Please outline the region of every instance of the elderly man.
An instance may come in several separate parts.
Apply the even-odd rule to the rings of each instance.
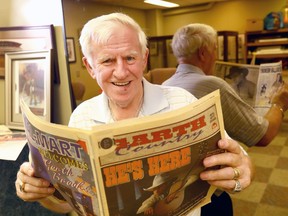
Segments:
[[[267,146],[277,134],[281,125],[283,116],[288,107],[288,88],[285,83],[278,91],[276,95],[273,99],[273,105],[264,117],[258,115],[250,105],[244,102],[229,84],[224,80],[212,75],[217,53],[217,32],[211,26],[197,23],[184,26],[178,29],[174,35],[172,41],[172,50],[178,62],[176,73],[162,84],[166,86],[175,86],[184,88],[198,98],[200,98],[217,89],[220,89],[221,103],[222,106],[225,129],[232,138],[241,142],[248,146]],[[212,196],[212,203],[204,207],[202,211],[202,215],[232,215],[232,205],[223,205],[223,203],[231,203],[231,199],[227,193],[222,193],[220,197]],[[237,80],[231,73],[231,79],[234,78],[238,86],[245,83],[241,83],[242,79]],[[245,77],[245,73],[243,73],[242,77]]]
[[[79,105],[73,112],[68,126],[89,129],[96,125],[100,125],[124,119],[146,116],[165,112],[182,107],[191,103],[197,99],[184,89],[173,87],[169,87],[154,85],[146,81],[143,77],[143,73],[146,67],[149,51],[147,48],[146,36],[138,24],[127,15],[120,13],[111,13],[113,14],[104,15],[91,20],[84,26],[81,33],[80,42],[84,56],[83,61],[91,77],[96,80],[103,91],[102,94],[86,101]],[[200,174],[200,178],[215,186],[231,192],[246,188],[251,183],[252,171],[251,161],[236,141],[229,139],[222,139],[218,141],[218,146],[226,151],[220,154],[210,156],[204,159],[203,166],[209,168]],[[20,166],[15,184],[18,196],[25,201],[37,201],[47,208],[56,212],[65,213],[72,211],[72,207],[66,201],[58,202],[54,202],[50,199],[55,191],[55,189],[48,181],[34,176],[34,170],[28,161]],[[189,213],[188,215],[199,216],[201,210],[198,208]],[[210,168],[219,165],[226,165],[218,170],[208,170]],[[126,213],[118,212],[118,215],[133,215],[133,213]],[[133,205],[133,203],[126,202],[125,205]]]

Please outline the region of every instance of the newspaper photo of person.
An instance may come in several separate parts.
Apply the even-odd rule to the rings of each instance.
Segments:
[[[268,97],[270,102],[271,102],[271,100],[274,94],[277,90],[283,83],[282,75],[281,73],[277,73],[276,76],[276,78],[272,85],[270,90],[269,93]]]
[[[176,179],[175,177],[173,178],[167,173],[160,173],[154,177],[153,184],[148,188],[144,188],[144,191],[147,191],[152,192],[152,195],[142,203],[141,207],[138,209],[137,214],[144,212],[144,215],[154,215],[154,207],[158,201],[165,199],[167,199],[167,203],[173,201],[168,197],[167,197],[169,194],[169,190],[173,183]]]
[[[252,105],[254,101],[254,99],[256,88],[256,84],[253,82],[247,79],[247,76],[249,72],[247,68],[243,67],[233,66],[229,69],[229,74],[224,77],[231,80],[230,86],[231,85],[232,87],[238,94],[243,100],[249,102],[250,105]]]
[[[194,166],[190,167],[188,166],[178,170],[162,173],[155,175],[149,187],[143,188],[144,191],[152,193],[152,195],[144,200],[138,210],[136,215],[155,215],[159,216],[179,214],[179,209],[183,208],[186,204],[188,199],[190,203],[190,201],[195,200],[195,204],[196,204],[203,199],[195,197],[196,188],[206,188],[201,182]]]

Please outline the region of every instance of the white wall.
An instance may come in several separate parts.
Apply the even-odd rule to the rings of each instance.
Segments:
[[[70,97],[70,92],[68,70],[66,60],[64,42],[64,25],[62,7],[62,1],[58,0],[0,0],[1,7],[0,10],[0,27],[19,26],[32,26],[53,24],[55,28],[57,47],[61,84],[52,86],[54,91],[52,103],[54,111],[55,111],[52,117],[56,123],[67,124],[72,111]],[[0,81],[0,124],[4,124],[6,112],[5,111],[5,82],[2,78]]]

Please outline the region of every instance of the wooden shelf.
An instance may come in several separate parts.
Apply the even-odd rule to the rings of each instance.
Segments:
[[[281,28],[283,29],[273,30],[269,30],[255,31],[246,32],[249,33],[251,35],[257,35],[262,34],[260,35],[265,35],[269,34],[267,35],[273,34],[286,33],[288,32],[288,28]]]
[[[283,53],[279,54],[256,54],[256,58],[259,59],[264,59],[275,58],[279,59],[277,58],[288,58],[288,53],[283,54]],[[248,55],[247,58],[248,59],[252,59],[252,55]]]
[[[261,42],[247,43],[246,46],[251,47],[255,47],[253,46],[258,47],[273,46],[277,46],[288,45],[288,41],[282,41],[284,42],[278,41],[276,42]]]
[[[248,65],[253,57],[251,53],[255,53],[256,52],[258,48],[265,49],[267,46],[267,50],[274,47],[279,49],[279,47],[281,47],[280,49],[286,50],[284,51],[279,53],[275,51],[275,53],[260,53],[256,54],[256,62],[254,63],[258,64],[270,62],[282,61],[283,66],[283,70],[287,70],[288,68],[288,29],[287,28],[283,29],[275,30],[266,31],[268,30],[262,31],[246,32],[245,35],[245,60]]]

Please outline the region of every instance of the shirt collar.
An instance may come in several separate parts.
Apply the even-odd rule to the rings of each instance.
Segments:
[[[160,85],[157,85],[149,83],[148,81],[143,78],[144,94],[144,102],[142,108],[142,113],[144,116],[151,115],[152,115],[159,112],[169,106],[169,104],[164,94],[163,90]]]
[[[143,104],[139,115],[142,116],[146,116],[155,114],[166,108],[169,104],[165,96],[161,87],[161,86],[149,83],[145,78],[143,78],[144,98]],[[93,101],[94,107],[91,107],[91,118],[95,121],[103,123],[108,123],[113,121],[112,118],[108,103],[108,98],[107,96],[103,91],[100,95],[92,99]],[[96,105],[97,107],[94,106]]]
[[[179,64],[177,68],[176,73],[196,73],[205,75],[205,74],[200,68],[190,64]]]

